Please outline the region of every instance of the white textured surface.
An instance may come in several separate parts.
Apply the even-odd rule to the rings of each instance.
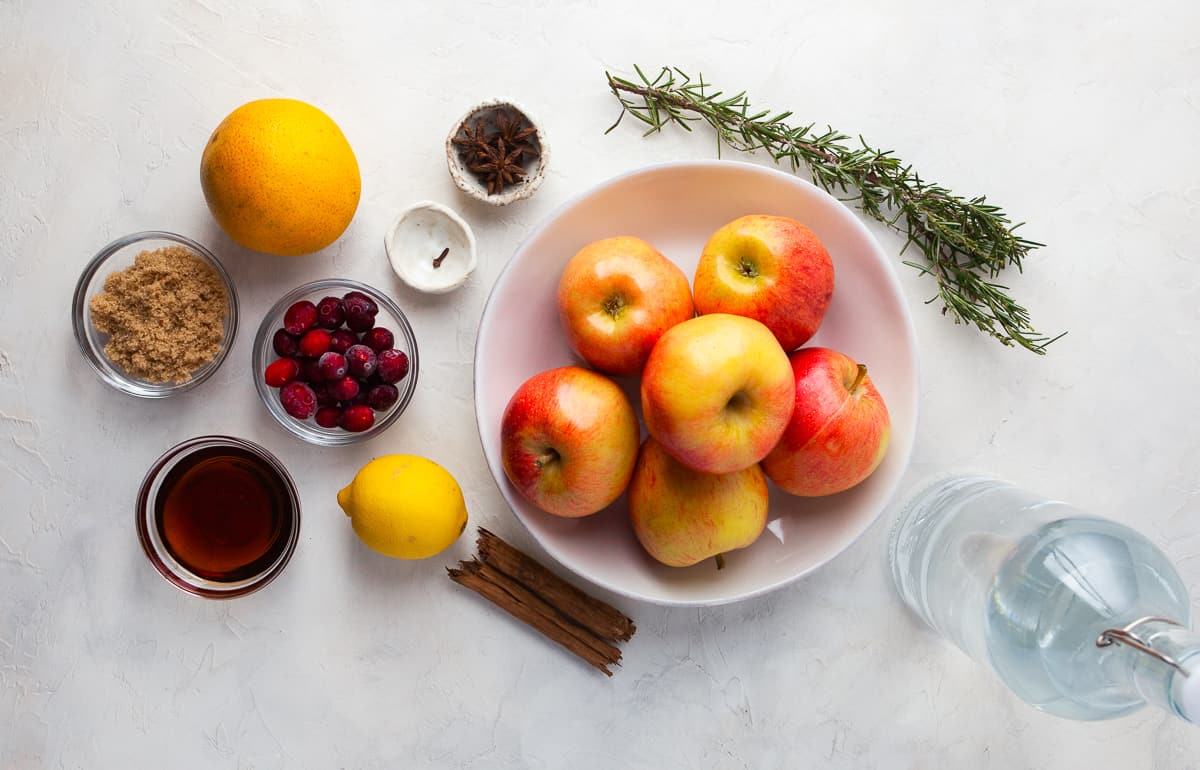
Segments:
[[[719,15],[682,3],[541,3],[520,11],[497,4],[283,2],[77,3],[0,0],[0,712],[0,767],[598,767],[1062,767],[1185,768],[1200,764],[1200,732],[1150,710],[1104,724],[1066,723],[1024,707],[952,648],[918,630],[885,582],[883,521],[833,563],[796,586],[758,600],[710,610],[671,610],[619,602],[640,624],[623,669],[608,681],[444,579],[443,566],[470,551],[469,538],[427,563],[399,563],[364,552],[333,502],[334,491],[372,454],[417,451],[447,465],[464,484],[473,519],[527,546],[482,462],[470,403],[474,329],[491,282],[523,235],[568,195],[622,170],[665,159],[711,157],[708,134],[641,139],[632,122],[603,137],[616,112],[602,70],[676,63],[773,106],[892,147],[925,174],[965,194],[985,192],[1048,245],[1007,281],[1046,331],[1071,330],[1044,359],[993,344],[923,306],[932,284],[896,263],[915,315],[923,363],[922,419],[910,479],[955,466],[982,468],[1138,526],[1169,552],[1190,584],[1200,590],[1200,400],[1200,263],[1200,13],[1194,3],[772,3],[748,0]],[[339,272],[389,289],[410,312],[422,345],[421,384],[408,416],[380,439],[350,449],[318,450],[293,440],[270,421],[249,382],[250,335],[258,315],[286,288]],[[69,332],[68,298],[82,263],[111,237],[148,227],[179,231],[214,247],[239,281],[246,321],[230,360],[204,388],[161,403],[131,399],[107,389],[82,363]],[[133,536],[132,499],[145,467],[170,444],[206,432],[228,432],[264,443],[298,476],[306,511],[300,547],[288,571],[263,593],[229,603],[202,602],[170,588],[146,563]],[[240,102],[284,95],[316,102],[339,121],[358,153],[365,181],[361,207],[346,236],[321,255],[287,261],[245,253],[212,225],[196,181],[200,150],[213,126]],[[498,211],[460,198],[447,175],[441,141],[465,107],[495,95],[516,98],[536,113],[556,151],[545,184],[533,199]],[[462,209],[480,238],[480,267],[464,289],[443,298],[403,289],[383,259],[382,233],[402,206],[428,197]],[[875,228],[886,250],[899,251],[900,238]]]

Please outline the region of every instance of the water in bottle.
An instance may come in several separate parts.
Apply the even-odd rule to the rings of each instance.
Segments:
[[[1074,719],[1104,719],[1128,713],[1150,701],[1191,722],[1200,721],[1200,637],[1189,631],[1190,609],[1186,588],[1167,557],[1143,536],[1121,524],[1084,513],[1064,503],[1040,497],[993,478],[954,475],[927,486],[902,507],[890,540],[890,559],[897,590],[908,605],[935,630],[994,671],[1019,697],[1047,712]]]

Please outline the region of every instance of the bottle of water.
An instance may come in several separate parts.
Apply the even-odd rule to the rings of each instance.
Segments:
[[[1143,536],[1123,525],[1087,514],[1064,503],[1042,498],[1000,480],[979,476],[953,476],[929,485],[902,506],[890,540],[890,563],[899,595],[926,623],[981,664],[988,665],[1011,690],[1037,708],[1062,717],[1087,720],[1113,718],[1153,703],[1192,723],[1200,723],[1200,636],[1190,630],[1190,607],[1186,588],[1167,557]]]

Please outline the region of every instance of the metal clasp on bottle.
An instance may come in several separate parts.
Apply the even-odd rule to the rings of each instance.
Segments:
[[[1187,677],[1188,672],[1175,660],[1161,651],[1155,649],[1133,632],[1138,626],[1151,622],[1158,622],[1181,627],[1180,623],[1167,618],[1152,616],[1147,616],[1136,620],[1119,629],[1109,629],[1102,632],[1096,642],[1096,647],[1105,647],[1117,644],[1128,646],[1153,657],[1172,667]]]

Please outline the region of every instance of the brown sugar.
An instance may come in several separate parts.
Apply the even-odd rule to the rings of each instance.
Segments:
[[[109,360],[130,374],[151,382],[187,382],[196,370],[213,359],[221,349],[229,303],[225,285],[215,269],[184,246],[170,246],[138,253],[132,266],[108,275],[102,292],[91,298],[90,305],[91,320],[98,330],[111,336],[104,349]]]

